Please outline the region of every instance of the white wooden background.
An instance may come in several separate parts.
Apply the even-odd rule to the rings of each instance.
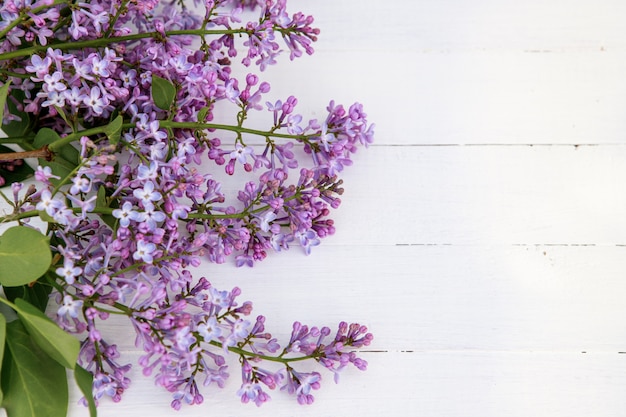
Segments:
[[[626,416],[626,353],[626,297],[626,2],[619,0],[315,0],[290,0],[290,9],[313,14],[322,32],[315,55],[271,68],[265,76],[274,81],[270,97],[277,99],[293,94],[300,98],[300,110],[308,117],[318,117],[330,98],[348,104],[358,99],[377,126],[376,145],[356,156],[356,164],[345,172],[344,203],[335,215],[338,232],[307,257],[296,251],[271,257],[253,269],[207,266],[202,272],[219,287],[240,286],[276,335],[288,337],[292,320],[333,327],[340,320],[363,322],[376,336],[365,357],[369,362],[368,372],[347,371],[337,386],[328,373],[314,405],[305,408],[278,392],[263,408],[241,404],[235,395],[240,383],[235,364],[227,389],[205,391],[205,404],[175,412],[169,408],[170,396],[134,370],[133,384],[120,404],[102,403],[99,416],[348,416],[568,416]],[[122,335],[119,345],[125,357],[134,362],[140,354],[123,322],[111,322],[103,333]],[[86,410],[75,404],[80,395],[73,390],[71,417],[87,416]]]

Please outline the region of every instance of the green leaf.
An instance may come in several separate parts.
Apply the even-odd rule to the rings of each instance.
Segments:
[[[152,84],[151,88],[153,101],[157,107],[163,110],[169,110],[174,101],[176,94],[176,89],[174,85],[169,81],[157,76],[153,75],[152,78]]]
[[[6,81],[2,87],[0,87],[0,125],[2,125],[3,118],[8,95],[11,82],[12,81]]]
[[[15,182],[20,182],[30,177],[34,174],[34,171],[28,164],[24,163],[20,166],[14,167],[13,171],[9,171],[4,169],[0,169],[0,174],[6,181],[7,186]],[[15,151],[5,146],[0,145],[0,153],[10,153]]]
[[[205,122],[206,121],[206,117],[208,113],[210,108],[207,105],[199,110],[197,117],[197,121],[201,123]]]
[[[111,144],[117,144],[120,140],[123,123],[123,116],[119,115],[109,123],[106,127],[104,132],[108,137]]]
[[[15,226],[6,230],[0,237],[0,285],[11,287],[23,285],[35,281],[47,271],[52,261],[52,255],[49,245],[48,238],[38,231],[34,229],[24,226]]]
[[[17,287],[4,287],[3,289],[6,296],[9,301],[14,302],[17,298],[21,298],[33,305],[41,311],[44,312],[47,306],[49,300],[49,296],[52,290],[52,286],[48,284],[44,284],[39,280],[34,283]]]
[[[4,353],[6,338],[6,319],[3,314],[2,316],[0,313],[0,364],[2,364]],[[0,404],[2,403],[3,397],[3,393],[0,389]]]
[[[96,207],[107,208],[110,206],[108,201],[106,193],[106,189],[103,185],[98,190],[96,202]],[[101,219],[112,229],[115,229],[115,225],[117,220],[114,216],[107,214],[100,214]]]
[[[97,417],[97,411],[95,401],[93,395],[93,375],[88,371],[81,367],[82,366],[77,365],[74,371],[75,380],[79,388],[83,394],[88,404],[89,412],[91,417]]]
[[[54,151],[54,161],[71,169],[75,168],[80,162],[80,153],[75,147],[70,144],[68,144]],[[37,148],[41,148],[46,145],[49,145],[61,139],[58,133],[49,128],[42,128],[37,133],[32,144]]]
[[[62,180],[51,179],[53,185],[58,186],[63,179],[70,175],[75,168],[79,163],[80,156],[78,150],[70,144],[68,144],[56,150],[53,156],[53,161],[48,161],[39,157],[39,165],[50,167],[53,174],[59,176]],[[47,145],[49,145],[61,139],[57,132],[48,128],[42,128],[37,133],[32,144],[37,148],[41,148]]]
[[[23,111],[18,110],[17,106],[13,100],[7,100],[8,108],[11,114],[20,118],[20,120],[14,120],[7,124],[2,126],[2,130],[9,136],[12,137],[25,136],[31,127],[31,122],[29,114]],[[11,92],[11,96],[19,103],[23,103],[25,99],[25,95],[23,91],[15,89]]]
[[[55,105],[54,107],[58,113],[63,119],[69,127],[72,127],[72,125],[68,119],[63,108]]]
[[[6,325],[6,340],[7,350],[4,357],[2,371],[2,389],[4,393],[4,397],[2,405],[6,410],[8,417],[19,417],[66,416],[68,409],[68,391],[67,376],[64,368],[51,358],[33,341],[20,321],[16,320]]]
[[[23,300],[18,298],[15,302],[17,313],[29,333],[33,339],[39,346],[43,350],[54,360],[65,367],[71,369],[75,368],[80,348],[80,344],[78,340],[64,331],[54,322],[38,309],[32,305]]]

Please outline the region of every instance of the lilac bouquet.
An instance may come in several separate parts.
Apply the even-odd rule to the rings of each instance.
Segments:
[[[252,317],[252,303],[239,301],[241,289],[219,290],[203,277],[193,277],[189,269],[205,262],[252,266],[272,252],[299,246],[307,253],[335,230],[329,211],[339,206],[342,182],[337,175],[351,163],[350,155],[373,141],[373,129],[359,103],[346,107],[330,101],[323,120],[306,120],[296,112],[297,99],[293,96],[269,103],[264,97],[271,87],[253,72],[236,79],[234,67],[264,69],[276,63],[284,49],[292,60],[312,51],[318,33],[311,16],[287,12],[285,0],[6,0],[0,2],[0,118],[5,136],[0,139],[0,184],[8,188],[1,196],[9,209],[0,214],[0,283],[4,292],[0,317],[1,403],[9,417],[66,415],[68,398],[66,368],[72,370],[92,417],[102,396],[118,402],[129,384],[130,364],[123,363],[114,341],[105,339],[97,328],[112,315],[125,315],[136,334],[136,345],[144,351],[138,362],[144,373],[172,394],[172,408],[202,403],[201,385],[223,386],[229,375],[225,357],[235,355],[241,367],[240,401],[262,405],[273,389],[293,395],[300,404],[312,404],[323,374],[296,366],[301,362],[318,363],[336,376],[350,364],[363,371],[368,364],[354,352],[373,340],[365,326],[342,322],[334,332],[329,327],[310,327],[295,321],[289,340],[281,343],[266,330],[264,316]],[[218,177],[249,176],[235,201],[228,201]],[[265,129],[249,127],[250,112],[269,112]],[[215,121],[229,115],[232,124]]]

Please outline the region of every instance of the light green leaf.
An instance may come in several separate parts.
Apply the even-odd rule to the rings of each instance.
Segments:
[[[197,120],[198,122],[202,123],[206,121],[206,118],[208,113],[210,109],[208,106],[205,106],[198,111]]]
[[[6,338],[6,319],[4,315],[0,314],[0,364],[1,366],[4,354],[4,353]],[[3,393],[0,389],[0,404],[2,404],[3,397]]]
[[[6,341],[7,349],[5,353],[2,370],[2,388],[4,395],[2,406],[6,411],[8,417],[33,417],[54,416],[62,417],[67,415],[68,407],[68,391],[67,376],[64,368],[50,357],[33,341],[20,321],[16,320],[7,325]]]
[[[8,81],[4,83],[4,84],[0,89],[0,125],[2,125],[2,122],[4,115],[5,108],[9,91],[9,88],[11,83],[12,82]]]
[[[123,116],[119,115],[109,123],[106,127],[104,132],[108,137],[111,144],[117,144],[120,140],[123,123]]]
[[[48,238],[38,231],[34,229],[24,226],[15,226],[6,230],[0,237],[0,285],[12,287],[27,284],[36,280],[44,274],[48,269],[52,260],[52,255],[49,245]]]
[[[97,411],[95,401],[93,395],[93,375],[88,371],[81,367],[82,366],[77,365],[74,371],[75,380],[79,388],[83,394],[88,404],[89,412],[91,417],[97,417]]]
[[[152,84],[151,88],[153,101],[157,107],[163,110],[169,110],[174,101],[176,94],[176,89],[174,85],[169,81],[157,76],[153,75],[152,78]]]
[[[71,369],[75,368],[80,348],[80,344],[78,340],[63,330],[36,307],[23,300],[18,298],[15,302],[17,313],[19,317],[34,341],[54,360],[65,367]]]

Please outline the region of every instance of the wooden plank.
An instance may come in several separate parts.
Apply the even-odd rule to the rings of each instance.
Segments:
[[[540,52],[517,50],[456,51],[452,52],[397,50],[375,52],[384,63],[377,63],[370,50],[320,50],[313,56],[294,61],[288,65],[269,69],[263,76],[272,84],[272,91],[266,95],[267,101],[284,100],[291,94],[300,99],[297,109],[307,120],[311,118],[325,119],[324,108],[331,99],[348,106],[355,101],[361,102],[371,121],[377,124],[377,142],[387,144],[561,144],[622,143],[626,122],[621,109],[626,108],[626,49],[598,50],[578,52],[566,51]],[[259,114],[251,117],[252,122],[264,127],[271,122],[271,114]],[[305,83],[293,74],[307,74]]]
[[[236,374],[221,393],[210,388],[202,406],[184,408],[175,415],[189,417],[211,414],[223,416],[248,416],[271,415],[279,417],[298,416],[332,417],[340,415],[348,417],[386,415],[392,416],[411,415],[462,417],[473,415],[484,417],[516,416],[577,417],[596,415],[615,417],[623,415],[626,409],[623,391],[626,381],[623,371],[625,355],[609,354],[489,352],[454,352],[412,353],[389,352],[384,354],[372,353],[364,356],[370,363],[370,369],[361,376],[349,371],[337,386],[328,379],[316,395],[316,402],[311,406],[299,406],[280,392],[272,393],[272,400],[261,408],[223,399],[239,388]],[[169,395],[156,390],[149,381],[137,381],[120,404],[103,403],[98,411],[101,417],[146,415],[159,416],[172,415],[173,411],[169,409]],[[87,416],[86,410],[76,407],[71,410],[70,417]],[[75,390],[71,396],[77,401],[79,397]]]
[[[357,248],[340,246],[319,247],[308,259],[295,251],[269,258],[254,268],[237,269],[231,265],[206,265],[193,272],[196,277],[205,276],[218,288],[229,289],[238,285],[243,291],[240,301],[251,300],[255,307],[254,313],[266,316],[266,329],[281,341],[288,339],[294,319],[310,325],[335,327],[342,320],[366,324],[375,335],[372,350],[398,350],[439,351],[443,350],[608,352],[615,353],[625,350],[623,322],[617,318],[625,316],[626,281],[622,278],[626,265],[625,247],[563,247],[541,246],[524,247],[480,246],[376,246],[370,245]],[[111,343],[117,343],[123,352],[135,352],[133,333],[124,318],[110,318],[102,328],[103,337]]]
[[[393,147],[381,146],[357,154],[355,165],[345,172],[343,204],[335,215],[338,231],[330,243],[359,245],[384,244],[582,244],[613,245],[626,243],[626,225],[622,217],[626,210],[626,197],[622,184],[626,183],[626,147],[618,146],[583,147],[532,147],[528,146],[476,147]]]

